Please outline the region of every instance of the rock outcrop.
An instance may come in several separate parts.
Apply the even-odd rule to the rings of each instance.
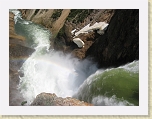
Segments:
[[[21,102],[24,100],[22,96],[17,88],[17,86],[19,83],[19,75],[21,76],[22,74],[18,72],[18,71],[24,62],[29,56],[33,51],[34,53],[34,50],[27,47],[21,45],[14,41],[14,43],[10,42],[9,47],[9,100],[10,98],[9,103],[9,105],[12,106],[20,106]],[[18,41],[17,39],[16,41]]]
[[[91,104],[87,103],[83,101],[78,100],[70,97],[62,98],[63,97],[58,97],[54,94],[48,93],[42,93],[38,95],[37,95],[35,99],[31,104],[31,106],[94,106]]]
[[[51,10],[38,9],[33,10],[20,10],[24,19],[29,20],[42,25],[47,28],[52,32],[53,36],[50,40],[54,41],[53,46],[55,50],[59,50],[67,53],[72,53],[76,58],[83,59],[90,56],[93,60],[99,64],[99,67],[107,67],[118,66],[134,60],[139,59],[139,10],[109,10],[111,9],[105,10],[62,10],[57,10],[49,9]],[[18,83],[19,79],[18,77],[19,75],[17,71],[24,61],[34,50],[29,48],[24,45],[25,39],[24,37],[20,36],[15,33],[13,15],[12,13],[9,13],[9,55],[10,57],[9,61],[10,67],[9,71],[10,77],[10,85],[14,86],[15,88]],[[65,106],[66,105],[86,105],[90,106],[92,105],[69,97],[65,98],[58,97],[54,94],[41,93],[43,94],[38,95],[31,105],[41,105],[45,106],[46,105],[50,106],[61,105]],[[71,31],[75,29],[79,30],[88,24],[92,25],[97,22],[105,22],[109,24],[108,28],[103,35],[98,34],[96,30],[87,34],[80,34],[74,38],[80,38],[84,42],[85,46],[80,49],[73,41],[73,37]],[[14,94],[13,87],[10,87],[10,98],[15,100]],[[12,101],[10,101],[10,105],[17,105]]]
[[[20,9],[21,12],[24,19],[29,20],[35,23],[40,24],[47,28],[51,31],[52,35],[52,36],[51,40],[55,40],[54,39],[60,30],[63,26],[70,12],[70,9],[63,9],[63,10],[61,9],[57,10],[59,9],[54,10],[56,9]]]
[[[138,60],[139,58],[139,10],[133,10],[129,9],[131,10],[116,10],[116,11],[109,24],[109,26],[106,33],[102,36],[98,37],[91,47],[89,48],[87,52],[87,56],[92,57],[94,58],[97,63],[98,61],[99,67],[105,67],[118,66],[126,63],[131,62],[134,60]]]
[[[88,49],[83,50],[83,53],[81,49],[77,47],[76,46],[73,42],[73,37],[71,33],[72,30],[76,29],[80,29],[87,25],[88,24],[92,25],[96,23],[97,22],[104,22],[109,23],[110,20],[114,13],[114,10],[107,9],[109,10],[101,9],[95,9],[97,10],[89,9],[77,9],[79,10],[73,9],[72,10],[68,9],[64,10],[60,9],[46,9],[48,10],[42,9],[20,9],[21,12],[24,19],[29,20],[30,20],[35,23],[40,24],[47,28],[51,31],[52,35],[52,38],[50,39],[52,42],[51,46],[53,46],[55,50],[59,50],[65,52],[72,52],[74,55],[75,56],[81,59],[85,58],[86,50]],[[85,42],[85,44],[90,44],[85,46],[87,47],[87,48],[91,46],[90,40],[89,42]],[[84,38],[84,40],[82,39],[84,42],[85,40]],[[82,55],[78,55],[80,54],[84,54]]]
[[[25,39],[24,37],[19,35],[15,33],[14,24],[15,26],[14,21],[14,14],[10,12],[9,13],[9,99],[10,97],[9,104],[11,106],[20,106],[21,102],[24,100],[17,88],[17,86],[19,82],[20,78],[19,80],[19,75],[20,75],[18,71],[24,62],[29,56],[33,51],[34,53],[34,49],[31,49],[25,46]]]
[[[116,10],[103,10],[99,9],[101,10],[95,10],[89,11],[89,9],[87,15],[80,23],[80,18],[82,17],[78,15],[81,13],[78,14],[72,19],[66,21],[63,27],[58,34],[55,40],[54,48],[57,50],[62,50],[64,52],[72,52],[72,54],[76,57],[80,59],[84,59],[86,56],[86,52],[88,49],[96,39],[97,38],[100,36],[97,32],[98,31],[89,32],[88,34],[84,33],[85,34],[80,34],[74,38],[79,38],[85,43],[85,47],[81,48],[77,47],[78,46],[74,43],[73,42],[73,37],[74,37],[71,32],[72,30],[77,29],[76,31],[80,30],[81,29],[87,25],[90,24],[90,26],[91,26],[97,22],[104,22],[109,23],[115,11]],[[71,13],[68,15],[74,14],[71,10]],[[84,10],[80,11],[83,12],[83,11]]]

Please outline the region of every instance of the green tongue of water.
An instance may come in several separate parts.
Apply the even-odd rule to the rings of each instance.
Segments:
[[[90,93],[94,95],[95,96],[99,95],[103,95],[109,97],[116,95],[116,97],[123,100],[124,99],[136,105],[139,105],[139,101],[138,103],[139,97],[139,75],[136,73],[132,73],[128,72],[123,69],[112,69],[114,70],[106,71],[103,74],[96,76],[97,80],[96,80],[91,84]]]
[[[120,101],[124,101],[125,100],[135,105],[139,105],[139,73],[137,72],[130,71],[123,68],[116,68],[108,70],[107,70],[102,73],[97,74],[93,76],[90,80],[92,80],[93,81],[89,84],[85,84],[87,85],[83,86],[81,90],[83,92],[78,92],[78,98],[85,101],[91,102],[94,97],[101,96],[109,97],[109,98],[115,95],[117,99],[116,100]]]

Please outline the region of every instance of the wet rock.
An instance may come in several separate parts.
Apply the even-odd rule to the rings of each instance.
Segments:
[[[53,93],[54,94],[48,93],[42,93],[38,95],[37,95],[35,99],[31,104],[31,106],[94,106],[91,104],[87,103],[83,101],[80,101],[80,100],[69,97],[64,98],[60,97],[58,97]]]
[[[94,41],[93,40],[85,43],[86,48],[83,48],[83,50],[77,47],[76,44],[73,43],[73,36],[71,33],[72,30],[77,29],[77,31],[79,30],[88,24],[92,25],[97,22],[104,22],[109,23],[111,18],[113,15],[115,10],[107,9],[109,10],[103,9],[94,9],[96,10],[90,9],[81,9],[77,10],[71,9],[73,10],[51,9],[47,9],[49,10],[43,9],[20,9],[21,12],[24,19],[29,20],[30,20],[35,23],[40,24],[49,29],[53,35],[51,39],[50,39],[52,43],[51,45],[55,50],[59,50],[61,51],[70,53],[71,52],[77,57],[81,59],[85,58],[85,56],[87,49],[91,46]],[[85,40],[86,39],[82,39],[83,43]],[[86,37],[86,34],[83,36]]]
[[[19,73],[15,70],[16,71],[12,71],[10,68],[9,71],[9,105],[12,106],[20,106],[21,102],[24,100],[18,89],[17,85],[19,84],[19,79],[20,81],[19,77]]]
[[[94,32],[87,34],[81,34],[77,37],[79,38],[83,41],[85,45],[83,46],[85,47],[81,48],[75,47],[72,52],[72,54],[76,57],[80,59],[84,59],[86,56],[86,52],[89,48],[94,42],[97,37],[99,37],[99,34]]]
[[[13,71],[18,71],[20,67],[21,67],[23,63],[34,51],[35,50],[30,48],[17,44],[12,44],[14,43],[10,44],[9,45],[9,68]]]
[[[20,106],[23,100],[24,100],[18,89],[19,79],[20,81],[19,76],[20,76],[24,75],[20,73],[19,70],[22,65],[24,62],[29,56],[33,51],[34,53],[34,50],[27,47],[23,46],[19,44],[16,43],[18,42],[13,42],[15,43],[10,43],[9,46],[9,105],[12,106]]]
[[[52,35],[51,40],[53,41],[56,36],[60,30],[63,26],[70,12],[70,9],[55,9],[57,10],[53,9],[20,9],[21,12],[24,19],[29,20],[35,23],[40,24],[47,28],[51,31]]]

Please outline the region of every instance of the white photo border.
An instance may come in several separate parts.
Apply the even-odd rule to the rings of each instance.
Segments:
[[[0,5],[0,16],[1,14],[0,23],[0,41],[1,39],[0,48],[0,52],[1,56],[0,61],[0,77],[1,75],[0,82],[0,92],[1,96],[0,101],[0,115],[148,115],[148,59],[148,0],[92,0],[78,0],[74,1],[70,0],[58,0],[52,1],[48,0],[38,1],[26,0],[26,2],[24,2],[20,0],[11,0],[13,1],[5,0],[1,0]],[[9,9],[139,9],[139,65],[139,101],[139,106],[72,106],[61,106],[9,106]]]

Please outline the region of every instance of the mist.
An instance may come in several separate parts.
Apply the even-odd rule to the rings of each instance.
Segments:
[[[47,53],[34,52],[25,62],[20,69],[20,72],[24,74],[21,78],[20,76],[20,81],[18,87],[18,88],[26,101],[28,102],[28,104],[32,103],[32,102],[37,95],[43,92],[50,93],[55,93],[57,96],[62,97],[72,97],[73,94],[75,94],[80,86],[87,78],[89,76],[97,70],[97,68],[96,64],[88,60],[89,59],[82,60],[72,57],[73,56],[69,54],[65,54],[62,52],[58,52],[53,50]]]

